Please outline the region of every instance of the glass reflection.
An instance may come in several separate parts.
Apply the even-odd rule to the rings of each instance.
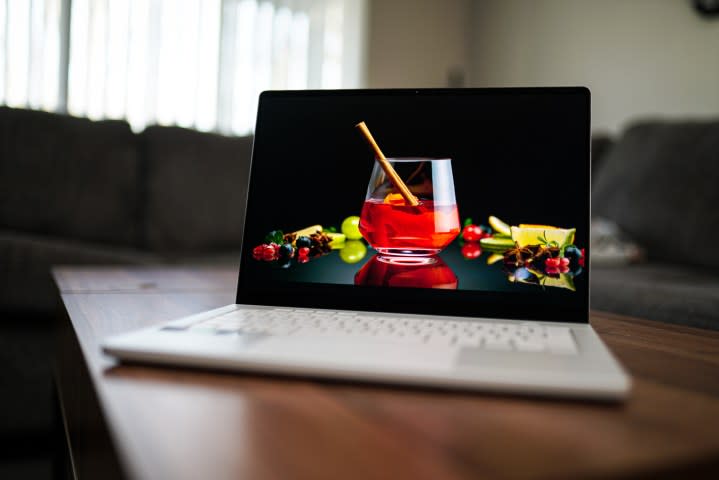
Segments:
[[[354,283],[361,286],[392,287],[423,288],[450,289],[457,289],[458,285],[457,277],[450,267],[439,257],[435,256],[425,257],[405,257],[385,256],[378,254],[372,258],[355,274]]]

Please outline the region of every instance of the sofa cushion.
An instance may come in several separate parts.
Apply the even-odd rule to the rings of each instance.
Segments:
[[[0,107],[0,225],[11,229],[124,245],[135,245],[138,239],[138,158],[136,154],[135,137],[125,121],[93,121],[49,113]]]
[[[592,182],[594,183],[608,153],[611,149],[613,142],[612,138],[606,134],[593,132],[592,134],[590,146],[591,150],[591,168]]]
[[[719,330],[719,275],[708,270],[668,264],[651,263],[640,265],[632,265],[624,267],[591,268],[591,308],[594,309],[689,326]]]
[[[154,255],[129,248],[106,246],[99,244],[82,242],[47,236],[8,231],[0,231],[0,273],[0,310],[45,313],[54,313],[59,298],[51,276],[51,267],[55,265],[77,264],[82,265],[145,264],[159,263],[161,259]]]
[[[705,122],[657,122],[642,122],[629,128],[609,152],[603,166],[597,176],[593,192],[593,213],[613,220],[632,238],[646,248],[649,258],[672,262],[715,267],[719,266],[719,255],[714,254],[716,247],[714,243],[719,236],[719,145],[719,121]]]
[[[146,181],[145,238],[147,247],[155,251],[170,252],[206,251],[226,248],[238,249],[242,240],[242,209],[244,208],[252,145],[252,137],[227,137],[215,134],[203,133],[176,127],[162,127],[154,126],[146,129],[141,135],[141,143],[146,164]]]

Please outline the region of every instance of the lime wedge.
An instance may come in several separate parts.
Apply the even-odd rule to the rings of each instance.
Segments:
[[[510,238],[502,238],[488,237],[480,239],[480,244],[482,248],[488,250],[486,251],[502,252],[512,248],[515,246],[514,241]]]
[[[498,233],[504,235],[509,236],[511,235],[510,226],[498,218],[494,216],[489,216],[488,222],[493,229]]]
[[[532,245],[539,245],[544,243],[555,242],[560,246],[573,243],[576,229],[569,229],[538,227],[521,227],[511,226],[511,238],[521,247]]]

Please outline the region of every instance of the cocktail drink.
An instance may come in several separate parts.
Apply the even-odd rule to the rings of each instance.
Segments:
[[[406,257],[375,255],[355,274],[354,285],[384,287],[427,288],[442,289],[458,289],[458,279],[449,266],[444,263],[440,257]]]
[[[428,256],[437,254],[453,241],[460,232],[460,225],[455,196],[451,164],[451,159],[409,158],[387,158],[388,161],[418,201],[418,205],[409,205],[386,175],[382,168],[375,162],[366,197],[360,217],[359,230],[370,245],[380,253],[386,256]]]

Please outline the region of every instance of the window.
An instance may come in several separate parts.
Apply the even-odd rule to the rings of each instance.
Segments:
[[[231,134],[247,134],[254,126],[257,96],[266,89],[357,88],[362,86],[366,0],[0,0],[0,102],[10,106],[66,112],[91,118],[126,118],[136,131],[149,124],[176,125]]]

